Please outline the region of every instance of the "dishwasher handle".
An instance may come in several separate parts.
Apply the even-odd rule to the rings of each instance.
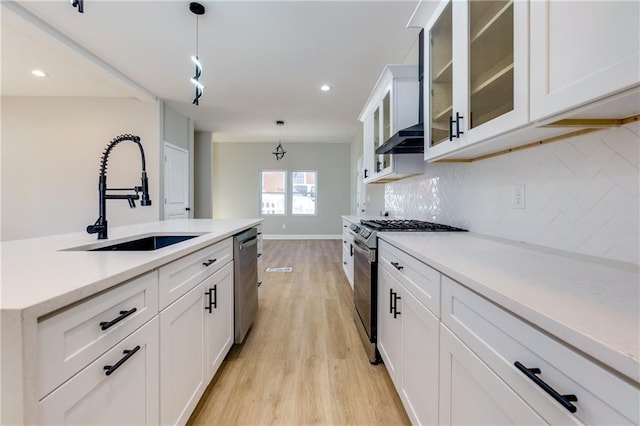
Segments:
[[[238,249],[241,250],[242,250],[247,247],[251,246],[256,245],[258,241],[257,237],[253,236],[255,237],[253,237],[249,239],[238,243]]]

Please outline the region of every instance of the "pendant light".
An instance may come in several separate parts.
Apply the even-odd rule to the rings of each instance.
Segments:
[[[275,125],[279,126],[279,132],[280,134],[279,139],[279,143],[274,152],[271,153],[275,155],[277,161],[278,161],[283,158],[286,153],[286,152],[282,146],[281,142],[282,126],[284,126],[285,122],[281,120],[277,120]]]
[[[195,56],[191,56],[191,60],[194,64],[195,68],[195,74],[190,80],[194,87],[195,91],[195,95],[192,103],[198,106],[199,104],[199,99],[203,96],[204,85],[201,84],[199,80],[202,73],[202,66],[200,62],[198,53],[199,43],[199,16],[204,15],[205,11],[205,7],[201,4],[196,2],[190,2],[189,8],[192,13],[196,15],[196,52]]]

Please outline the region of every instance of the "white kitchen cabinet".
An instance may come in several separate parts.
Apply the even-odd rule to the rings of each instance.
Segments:
[[[132,424],[139,425],[159,425],[159,403],[158,320],[155,318],[138,329],[39,402],[39,423],[57,425],[87,425],[91,424],[116,425]]]
[[[352,248],[353,241],[353,237],[348,230],[351,223],[343,218],[342,251],[342,258],[343,270],[352,289],[354,284],[354,269],[353,246]]]
[[[262,288],[263,280],[263,237],[262,226],[261,224],[257,226],[257,231],[258,235],[257,236],[258,240],[257,247],[257,258],[258,256],[257,263],[258,291],[259,297],[262,295],[263,287]]]
[[[205,343],[204,339],[205,323],[204,307],[208,304],[208,298],[205,294],[205,286],[203,282],[194,288],[160,313],[160,372],[161,376],[160,403],[160,420],[162,424],[185,424],[207,385],[207,366],[205,360]]]
[[[418,100],[419,96],[418,69],[417,65],[386,65],[361,113],[359,119],[363,124],[363,148],[364,162],[363,177],[365,183],[382,183],[399,179],[423,172],[424,162],[421,154],[376,154],[375,150],[399,130],[418,124],[420,120],[418,116]]]
[[[233,263],[231,262],[203,282],[205,293],[205,330],[204,339],[206,348],[205,359],[207,366],[207,382],[212,378],[226,356],[234,342],[234,314],[233,310],[234,302],[233,271]]]
[[[539,0],[530,2],[531,54],[531,119],[535,121],[547,118],[633,87],[640,85],[640,39],[638,31],[640,24],[640,1],[561,1]],[[635,111],[618,110],[616,105],[609,105],[605,114],[590,118],[624,118],[638,113],[640,95],[635,94]]]
[[[401,393],[402,384],[401,379],[402,343],[402,318],[398,318],[398,314],[394,315],[395,309],[398,299],[402,297],[401,292],[401,285],[388,271],[379,265],[378,270],[378,313],[377,336],[377,347],[386,368],[398,392]],[[400,313],[402,308],[397,308]]]
[[[228,263],[160,313],[160,361],[161,375],[160,400],[161,404],[160,419],[163,424],[185,424],[210,381],[233,344],[233,261]]]
[[[436,424],[438,419],[438,365],[439,319],[422,304],[415,296],[413,285],[402,273],[404,267],[416,259],[381,241],[380,248],[378,274],[378,349],[409,416],[413,424]]]
[[[528,32],[528,2],[511,0],[485,1],[476,0],[462,1],[442,0],[425,28],[426,40],[424,44],[425,70],[424,108],[425,114],[425,159],[430,161],[443,158],[452,153],[489,140],[494,137],[527,125],[529,121],[528,75],[529,69]]]
[[[158,275],[156,270],[136,278],[40,321],[38,325],[38,358],[39,364],[38,397],[42,398],[68,379],[129,335],[142,325],[158,314]]]
[[[440,336],[440,378],[439,391],[440,399],[438,424],[443,425],[477,424],[490,425],[539,425],[547,423],[467,347],[442,324]]]
[[[640,424],[640,389],[610,372],[574,350],[450,279],[445,277],[442,286],[442,321],[445,326],[441,334],[441,424],[462,423],[467,419],[483,419],[482,414],[502,416],[514,407],[521,407],[525,403],[549,424]],[[510,423],[519,424],[534,422],[536,418],[519,417],[509,414]],[[556,398],[544,391],[538,380],[542,380],[559,394]],[[471,377],[484,370],[485,380],[475,376],[473,386]],[[498,387],[508,388],[509,392],[498,393]],[[517,410],[518,415],[526,413],[528,409]],[[575,400],[560,395],[576,395]],[[476,408],[481,410],[481,414],[473,414]],[[468,401],[475,401],[473,406],[468,406]],[[516,393],[517,398],[506,394]],[[462,417],[470,414],[478,417]],[[490,423],[497,424],[493,419]]]

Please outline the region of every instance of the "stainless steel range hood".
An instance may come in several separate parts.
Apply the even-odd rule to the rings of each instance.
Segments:
[[[424,126],[422,122],[415,125],[401,130],[395,134],[376,149],[375,154],[385,154],[389,153],[394,154],[403,154],[424,153]]]

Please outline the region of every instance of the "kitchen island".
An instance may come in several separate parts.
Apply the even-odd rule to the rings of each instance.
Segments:
[[[2,259],[2,289],[0,301],[2,352],[1,367],[2,399],[1,424],[39,423],[39,402],[55,388],[58,393],[60,383],[43,390],[42,379],[42,323],[77,309],[88,302],[93,303],[129,286],[145,288],[140,297],[145,307],[110,329],[114,342],[123,337],[127,322],[142,321],[145,315],[162,317],[157,312],[163,308],[162,294],[169,291],[162,288],[163,279],[171,284],[173,271],[188,283],[180,294],[168,295],[164,303],[167,307],[200,281],[232,269],[223,263],[232,261],[230,239],[233,235],[260,223],[262,219],[240,219],[208,220],[207,219],[166,221],[111,228],[109,240],[96,241],[95,237],[82,232],[6,242],[0,246]],[[98,246],[116,243],[147,235],[197,235],[191,239],[153,251],[88,251]],[[207,270],[184,273],[173,266],[185,263],[184,270],[190,266],[185,259],[196,267]],[[147,422],[158,422],[158,414],[153,409],[143,413]],[[206,265],[198,259],[198,252],[212,260],[218,264]],[[150,319],[141,329],[152,323],[158,328],[156,319]],[[81,376],[81,372],[74,371],[67,376]],[[152,398],[147,381],[146,390]],[[85,347],[78,347],[77,352],[82,352]],[[110,340],[100,335],[99,340]],[[148,334],[157,336],[157,330]],[[75,330],[68,330],[71,336]]]

